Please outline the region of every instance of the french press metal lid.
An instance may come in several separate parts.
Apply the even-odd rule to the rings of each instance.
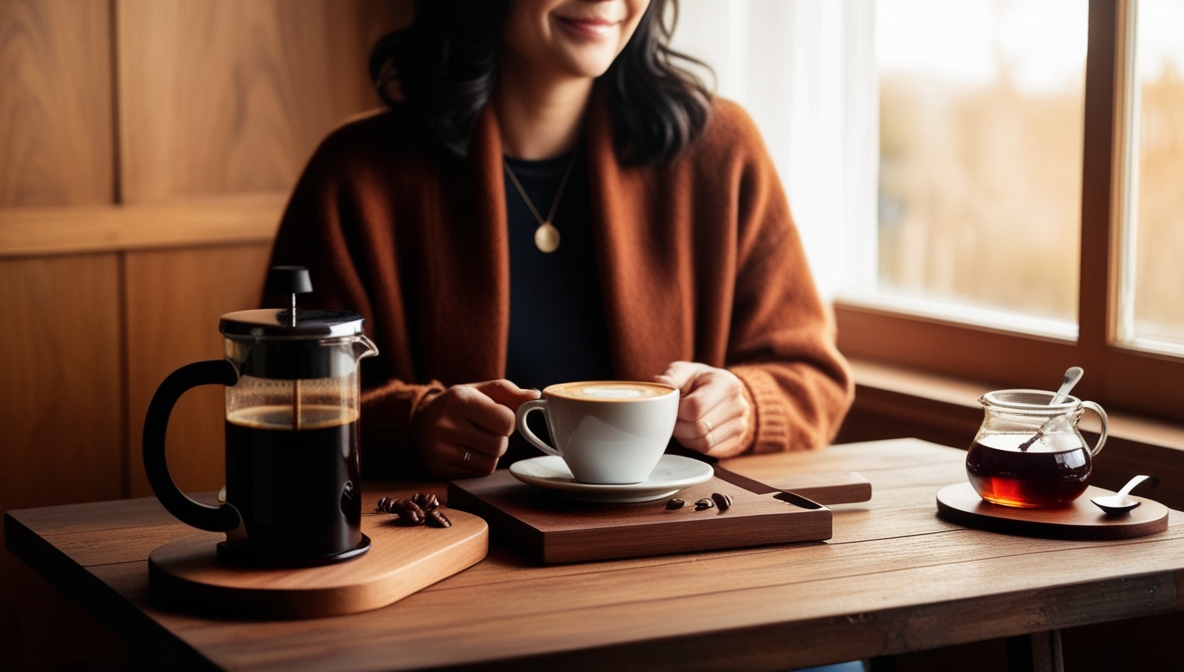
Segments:
[[[269,271],[266,293],[291,296],[287,309],[259,309],[234,312],[222,316],[219,328],[225,339],[225,355],[237,368],[239,375],[276,379],[308,379],[337,377],[351,374],[356,370],[358,360],[377,349],[363,334],[363,318],[355,312],[332,310],[297,310],[296,295],[312,292],[308,270],[302,267],[276,266]]]

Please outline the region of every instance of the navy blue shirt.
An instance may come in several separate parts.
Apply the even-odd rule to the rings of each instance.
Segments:
[[[592,230],[587,168],[584,150],[578,146],[572,173],[562,194],[553,223],[561,235],[558,249],[548,254],[535,247],[534,236],[539,224],[508,175],[504,176],[508,221],[510,264],[510,314],[506,377],[523,388],[541,388],[560,382],[613,379],[607,339],[605,311],[600,288]],[[573,153],[553,159],[529,161],[505,157],[541,217],[547,217]]]

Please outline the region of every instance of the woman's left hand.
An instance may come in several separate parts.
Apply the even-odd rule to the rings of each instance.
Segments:
[[[655,377],[655,381],[678,387],[681,392],[678,414],[673,436],[683,447],[717,458],[736,456],[746,448],[743,442],[753,421],[753,410],[743,394],[744,383],[730,371],[694,362],[676,361],[669,365],[663,374]]]

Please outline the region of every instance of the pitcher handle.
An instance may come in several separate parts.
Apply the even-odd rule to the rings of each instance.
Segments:
[[[1101,424],[1101,430],[1099,438],[1094,447],[1090,449],[1091,457],[1096,457],[1103,447],[1108,437],[1108,418],[1106,413],[1102,407],[1096,403],[1091,401],[1083,401],[1081,406],[1093,411],[1099,416]]]
[[[556,456],[563,457],[560,452],[543,441],[527,426],[526,419],[527,415],[534,410],[541,410],[546,417],[548,413],[547,401],[542,398],[525,402],[519,405],[516,414],[516,425],[518,430],[529,443],[545,453]],[[550,426],[549,417],[548,418],[548,426]]]
[[[174,406],[183,393],[196,386],[210,384],[235,385],[239,375],[231,363],[223,359],[194,362],[177,369],[162,382],[152,399],[145,420],[142,445],[144,464],[149,482],[155,494],[166,510],[181,521],[199,529],[216,532],[230,532],[241,525],[239,513],[232,505],[225,503],[218,507],[209,506],[193,500],[180,491],[168,471],[165,448],[168,421]]]

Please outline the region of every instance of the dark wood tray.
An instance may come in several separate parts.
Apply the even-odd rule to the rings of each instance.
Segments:
[[[945,487],[937,493],[938,512],[942,518],[958,524],[1001,532],[1040,537],[1080,539],[1123,539],[1143,536],[1166,530],[1168,522],[1168,508],[1158,502],[1131,496],[1142,504],[1125,515],[1107,515],[1089,501],[1093,497],[1113,495],[1111,491],[1091,486],[1067,507],[1055,509],[1021,509],[992,504],[983,500],[968,482]]]
[[[488,477],[450,482],[447,505],[482,516],[489,523],[493,540],[513,548],[542,563],[551,564],[646,556],[829,539],[832,534],[832,512],[824,506],[804,498],[772,492],[759,495],[715,477],[675,494],[687,504],[678,510],[666,510],[667,499],[637,504],[602,504],[573,501],[521,482],[504,469]],[[696,512],[694,502],[718,492],[731,496],[733,504],[726,512],[716,508]],[[851,487],[848,478],[843,487]]]

